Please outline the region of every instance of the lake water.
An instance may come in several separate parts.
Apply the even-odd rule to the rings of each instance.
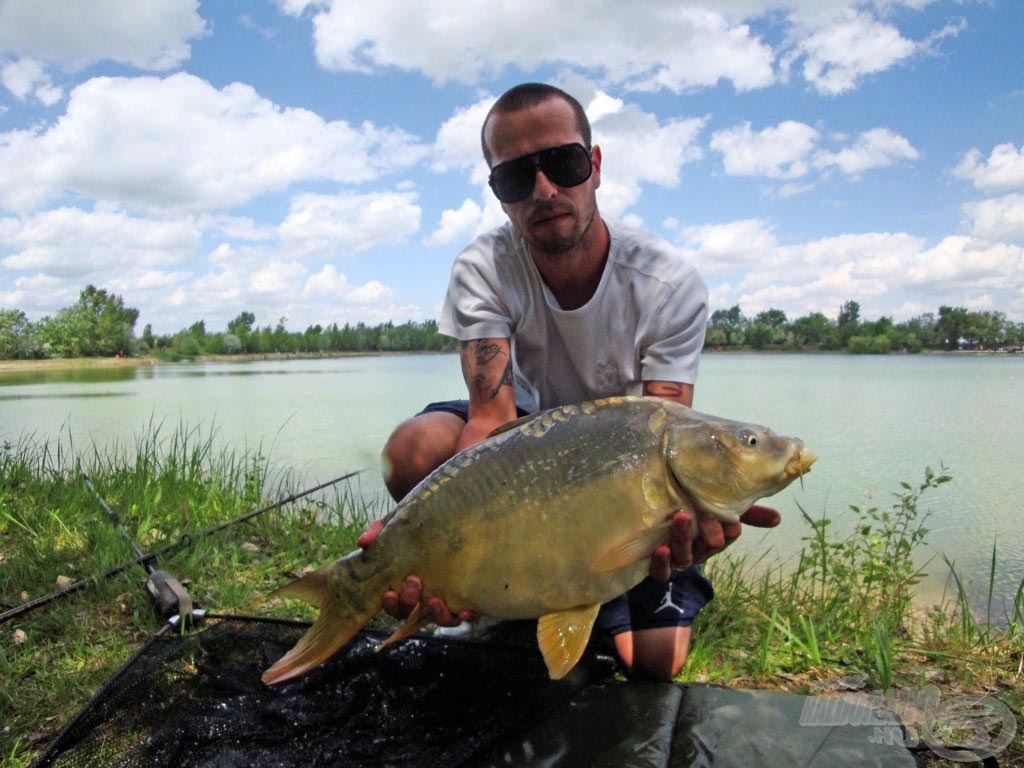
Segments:
[[[768,533],[748,529],[733,549],[756,555],[768,550],[772,559],[792,559],[808,531],[796,504],[815,517],[826,516],[849,528],[851,503],[889,509],[902,481],[917,486],[927,466],[945,465],[955,480],[924,496],[923,508],[930,512],[928,546],[921,559],[944,552],[979,592],[986,588],[993,544],[998,552],[997,596],[1009,604],[1024,578],[1024,526],[1019,524],[1024,456],[1024,358],[1017,356],[708,355],[703,358],[695,405],[698,410],[770,426],[777,433],[800,436],[820,458],[801,488],[796,483],[769,502],[783,513],[784,524]],[[290,473],[308,487],[355,469],[364,469],[352,489],[366,497],[384,498],[378,454],[392,427],[430,401],[462,396],[464,388],[456,355],[403,355],[223,363],[171,364],[106,369],[0,372],[0,442],[59,442],[80,452],[116,443],[130,447],[159,423],[164,436],[182,427],[213,435],[216,446],[266,455],[274,473]],[[931,596],[942,591],[948,570],[938,557],[923,588]]]

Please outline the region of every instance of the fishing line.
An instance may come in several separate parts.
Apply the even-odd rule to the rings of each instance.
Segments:
[[[112,568],[97,576],[88,577],[75,582],[59,590],[28,601],[16,607],[0,613],[0,624],[30,612],[38,608],[120,574],[138,565],[142,565],[151,576],[156,571],[151,563],[158,557],[174,550],[189,546],[199,539],[208,537],[225,529],[329,487],[359,474],[362,470],[356,470],[308,489],[290,495],[272,504],[242,514],[232,519],[206,529],[195,536],[184,534],[176,541],[155,550],[145,553],[133,542],[124,529],[119,517],[101,500],[101,504],[121,533],[129,542],[136,557]],[[92,492],[98,496],[87,476],[83,475],[84,480]]]

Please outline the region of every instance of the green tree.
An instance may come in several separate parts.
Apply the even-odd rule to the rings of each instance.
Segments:
[[[717,310],[712,313],[708,325],[708,331],[705,342],[705,346],[739,346],[745,342],[745,330],[747,322],[743,316],[739,305],[735,305],[727,310]]]
[[[253,326],[255,323],[255,315],[251,312],[247,311],[243,311],[234,319],[227,324],[227,333],[237,338],[240,346],[238,351],[247,352],[253,351],[251,336],[253,332]]]
[[[794,334],[796,345],[802,347],[806,346],[821,349],[834,349],[839,344],[835,326],[822,312],[815,312],[807,316],[799,318],[792,323],[792,330]]]
[[[19,357],[19,348],[28,328],[29,322],[24,312],[16,309],[8,310],[0,308],[0,359],[15,359]]]
[[[134,340],[134,326],[138,318],[139,310],[125,306],[121,297],[90,285],[81,291],[78,302],[73,306],[60,310],[54,318],[45,318],[42,323],[41,335],[54,354],[65,357],[110,356],[131,353]]]
[[[968,309],[961,307],[951,307],[943,305],[939,309],[939,317],[936,327],[936,334],[945,349],[950,350],[957,349],[961,338],[967,339],[968,327]]]
[[[837,320],[837,328],[839,336],[839,340],[842,347],[847,347],[851,337],[858,334],[859,326],[860,307],[858,302],[850,300],[844,303],[839,312]]]
[[[151,350],[156,349],[157,341],[153,333],[151,324],[147,324],[143,330],[141,341],[145,346],[147,350]]]
[[[777,346],[784,345],[790,336],[787,322],[787,318],[784,311],[773,308],[758,313],[755,317],[754,324],[769,328],[768,342],[770,345]]]

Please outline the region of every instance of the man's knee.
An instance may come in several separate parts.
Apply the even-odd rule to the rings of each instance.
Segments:
[[[464,423],[458,416],[444,412],[435,412],[416,416],[400,424],[389,438],[382,452],[382,469],[386,486],[394,500],[400,500],[426,476],[454,454],[458,438]]]
[[[635,679],[670,681],[680,673],[686,662],[690,646],[691,632],[690,627],[672,627],[623,633],[615,637],[616,649],[626,669],[628,676]]]

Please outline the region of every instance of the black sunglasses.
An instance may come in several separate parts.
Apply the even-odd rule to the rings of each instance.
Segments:
[[[489,184],[498,200],[504,203],[519,203],[531,195],[535,184],[538,167],[552,183],[560,187],[574,187],[588,180],[592,173],[591,151],[578,142],[546,149],[501,163],[491,169]]]

